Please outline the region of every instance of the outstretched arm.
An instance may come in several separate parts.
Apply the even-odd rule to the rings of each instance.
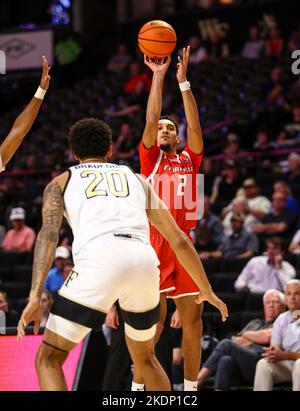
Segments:
[[[43,101],[42,98],[33,97],[29,104],[25,108],[22,113],[18,116],[14,123],[12,128],[0,147],[0,154],[2,161],[2,165],[5,166],[9,161],[15,153],[22,142],[24,138],[30,130],[36,118]],[[49,85],[50,78],[49,73],[50,68],[48,65],[47,59],[43,56],[43,69],[40,84],[41,88],[46,91],[48,89]]]
[[[183,100],[185,113],[187,122],[187,133],[188,145],[192,151],[196,154],[201,154],[203,150],[203,141],[201,128],[199,120],[199,115],[197,105],[195,99],[191,90],[188,86],[187,79],[187,71],[188,63],[190,52],[190,46],[183,49],[183,54],[182,58],[178,56],[177,71],[176,76],[179,84],[186,83],[187,90],[181,91]]]
[[[158,130],[158,122],[160,118],[161,114],[162,104],[162,99],[163,81],[171,60],[170,55],[167,60],[164,64],[158,64],[150,60],[144,55],[144,61],[147,66],[153,71],[152,83],[147,105],[146,118],[146,123],[142,139],[144,146],[148,149],[152,148],[156,142]]]
[[[222,316],[222,320],[225,321],[228,315],[227,307],[213,292],[200,259],[190,240],[183,231],[179,228],[167,207],[166,206],[155,193],[153,188],[144,179],[142,183],[147,191],[148,195],[148,203],[147,214],[149,220],[154,226],[164,237],[169,243],[179,260],[201,291],[197,301],[199,303],[206,301],[215,306],[220,312]]]
[[[48,184],[44,191],[42,215],[42,226],[37,237],[36,246],[35,244],[31,289],[28,303],[21,316],[18,326],[18,338],[22,338],[25,334],[25,327],[32,321],[34,321],[34,332],[38,333],[40,318],[40,300],[44,286],[45,279],[52,265],[55,255],[55,251],[59,238],[59,232],[63,217],[64,208],[62,190],[57,178]]]

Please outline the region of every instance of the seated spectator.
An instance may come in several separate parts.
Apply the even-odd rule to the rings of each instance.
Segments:
[[[203,246],[207,249],[208,243],[212,250],[216,249],[220,244],[222,240],[223,230],[222,222],[218,216],[214,215],[211,211],[211,206],[210,202],[209,197],[205,196],[204,199],[204,203],[203,216],[197,223],[195,231],[195,245],[196,249],[203,250]],[[205,241],[206,238],[210,241]]]
[[[211,158],[207,157],[206,156],[203,160],[202,167],[202,171],[204,175],[204,182],[205,180],[204,189],[204,194],[209,197],[211,196],[212,190],[213,185],[216,177],[215,167],[215,163],[214,162]]]
[[[4,251],[13,252],[22,252],[31,251],[35,242],[36,234],[32,228],[26,226],[25,221],[25,211],[22,207],[18,207],[12,209],[9,217],[13,228],[8,231],[5,236],[2,243],[2,247]]]
[[[300,155],[296,153],[292,153],[288,156],[289,170],[285,175],[285,178],[289,184],[289,185],[293,186],[297,186],[300,187]]]
[[[233,154],[237,154],[240,150],[240,142],[239,138],[236,134],[232,133],[229,133],[227,136],[227,141],[226,145],[224,149],[224,154],[225,154],[229,157]]]
[[[293,118],[291,123],[286,124],[285,128],[284,126],[284,131],[286,132],[287,136],[288,139],[292,139],[292,140],[295,144],[300,142],[300,104],[298,103],[293,105],[292,110],[292,116]]]
[[[274,323],[272,331],[271,343],[270,347],[265,350],[264,358],[257,363],[254,384],[254,391],[272,391],[274,383],[286,382],[291,381],[293,386],[293,391],[300,391],[300,280],[290,280],[285,287],[285,300],[288,310],[280,315]]]
[[[52,293],[56,292],[60,289],[63,284],[65,280],[63,276],[63,271],[65,262],[70,258],[70,253],[69,251],[66,247],[62,246],[58,246],[55,253],[54,267],[50,270],[46,279],[44,288]]]
[[[45,327],[53,304],[53,298],[51,294],[48,290],[44,290],[42,293],[41,298],[41,312],[40,327]]]
[[[287,202],[286,209],[290,212],[294,213],[298,213],[299,211],[299,207],[298,202],[295,197],[294,197],[290,187],[286,182],[280,180],[276,182],[275,182],[273,187],[274,191],[275,192],[284,193],[287,197]]]
[[[273,207],[270,213],[265,216],[260,223],[255,224],[254,228],[254,232],[258,235],[259,240],[262,241],[267,238],[271,236],[277,235],[284,239],[288,240],[292,233],[296,220],[297,215],[286,210],[287,204],[287,194],[280,192],[274,192],[272,198],[272,203]]]
[[[224,163],[224,167],[222,172],[222,176],[216,177],[212,190],[211,201],[214,207],[214,211],[217,213],[229,204],[236,195],[237,191],[242,183],[242,178],[240,175],[240,169],[236,162],[232,160],[229,160]]]
[[[288,249],[290,253],[296,254],[300,254],[300,228],[295,234],[293,237]]]
[[[295,145],[295,140],[293,139],[289,139],[287,132],[283,130],[278,135],[276,141],[272,143],[275,149],[289,148],[290,147]]]
[[[256,181],[252,178],[249,178],[244,181],[242,187],[243,189],[243,193],[241,197],[246,199],[249,208],[250,214],[258,220],[262,219],[265,216],[270,212],[272,206],[270,202],[267,197],[260,195],[260,188]],[[227,212],[232,209],[232,203],[223,211]]]
[[[281,37],[279,29],[276,27],[272,27],[269,32],[269,35],[265,45],[265,52],[267,56],[277,57],[281,55],[284,47],[284,39]]]
[[[256,140],[253,146],[254,150],[260,151],[263,152],[271,150],[273,148],[273,143],[270,142],[270,137],[268,133],[263,129],[261,129],[257,132],[256,136]]]
[[[258,252],[258,243],[257,239],[255,235],[244,230],[244,215],[240,213],[233,213],[231,219],[232,234],[228,237],[224,237],[217,251],[200,253],[200,257],[203,259],[206,259],[210,257],[231,258],[247,258],[251,257]]]
[[[269,345],[271,338],[271,329],[276,318],[285,311],[284,294],[277,290],[271,289],[266,291],[263,297],[264,313],[264,319],[257,318],[251,321],[239,332],[235,338],[222,340],[214,349],[210,356],[203,365],[198,375],[198,388],[201,387],[207,378],[214,374],[214,384],[215,390],[229,390],[232,384],[232,378],[238,379],[240,383],[253,384],[254,380],[256,365],[264,353],[264,347]]]
[[[263,293],[269,289],[274,288],[282,291],[284,289],[284,285],[291,279],[295,278],[296,273],[294,267],[288,262],[283,260],[284,252],[283,243],[281,239],[277,237],[274,237],[267,240],[266,247],[267,255],[265,255],[254,257],[249,261],[235,282],[234,286],[237,291],[249,291],[253,293]]]
[[[113,73],[118,74],[122,73],[126,68],[130,62],[131,58],[127,50],[127,47],[124,43],[120,43],[117,48],[117,53],[112,56],[109,60],[107,64],[107,70]]]
[[[290,51],[299,50],[300,48],[300,24],[297,29],[293,32],[290,38],[288,43],[288,47]]]
[[[2,311],[3,312],[5,313],[5,327],[16,327],[18,324],[18,317],[16,312],[10,310],[9,307],[9,303],[7,295],[5,291],[0,290],[0,316]],[[1,330],[1,323],[0,325],[0,332]],[[4,332],[5,334],[5,329]]]
[[[117,140],[115,145],[116,155],[117,159],[122,161],[123,160],[122,164],[125,164],[124,160],[132,159],[137,152],[138,148],[139,141],[139,137],[134,134],[129,123],[122,123],[120,134]]]
[[[190,46],[190,50],[189,65],[196,65],[200,63],[202,61],[206,59],[207,55],[206,49],[205,48],[202,44],[200,38],[196,36],[194,36],[189,39],[188,43]],[[181,56],[182,54],[182,50],[180,54]]]
[[[260,36],[257,26],[252,26],[249,31],[249,38],[245,43],[243,47],[241,55],[245,58],[252,59],[258,59],[261,55],[264,47],[264,43]]]
[[[245,218],[244,223],[244,230],[250,233],[253,233],[253,227],[257,220],[251,213],[250,215],[250,211],[247,200],[243,197],[236,197],[232,202],[231,211],[228,212],[225,217],[223,221],[224,233],[225,236],[229,236],[232,234],[232,230],[231,219],[234,213],[239,213],[243,214]]]
[[[206,48],[208,56],[210,60],[214,60],[223,58],[228,57],[230,53],[228,45],[216,31],[212,31],[209,36],[209,40],[206,45]]]
[[[142,72],[140,64],[137,62],[132,62],[130,65],[130,76],[124,86],[124,92],[127,94],[133,94],[140,93],[146,89],[149,93],[151,85],[151,81],[147,74],[144,72]]]
[[[282,82],[282,70],[280,67],[276,67],[272,69],[271,73],[270,78],[267,82],[263,84],[261,91],[261,100],[264,102],[268,102],[270,103],[274,101],[281,92],[283,87]]]

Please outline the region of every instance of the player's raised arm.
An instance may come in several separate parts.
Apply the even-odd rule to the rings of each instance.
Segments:
[[[142,183],[147,191],[148,193],[148,203],[147,214],[149,220],[154,226],[164,237],[169,243],[182,265],[186,270],[199,288],[200,292],[197,302],[199,303],[206,301],[215,306],[220,312],[224,322],[228,316],[228,312],[227,307],[213,292],[200,259],[187,235],[180,229],[169,211],[165,205],[156,194],[154,190],[150,184],[143,180]]]
[[[25,334],[25,327],[32,321],[34,321],[34,332],[38,333],[40,318],[40,300],[44,286],[45,279],[51,267],[55,256],[55,252],[59,238],[59,232],[63,217],[64,207],[62,189],[59,180],[65,177],[69,173],[64,173],[63,175],[55,179],[47,185],[44,191],[42,214],[42,226],[37,237],[34,252],[34,256],[32,278],[32,283],[29,297],[29,301],[21,316],[18,326],[18,338],[22,338]]]
[[[158,122],[160,118],[161,114],[162,104],[162,96],[163,84],[164,78],[170,64],[171,59],[170,55],[164,64],[159,64],[150,59],[146,56],[144,56],[144,61],[147,66],[153,71],[152,83],[147,105],[146,118],[146,123],[142,139],[145,148],[149,149],[155,145],[156,143],[158,128]]]
[[[47,58],[43,57],[43,69],[39,87],[35,95],[30,102],[25,108],[22,113],[18,116],[13,125],[9,133],[3,142],[0,147],[0,156],[2,160],[2,165],[5,166],[9,161],[17,150],[21,144],[24,138],[30,130],[36,118],[43,101],[44,96],[49,86],[50,79],[49,72],[50,68],[48,64]]]
[[[188,47],[183,49],[183,53],[182,58],[178,55],[177,71],[176,75],[182,95],[187,123],[187,139],[188,145],[192,151],[196,154],[201,154],[203,150],[203,141],[201,128],[199,120],[199,115],[197,105],[194,97],[190,87],[190,84],[187,80],[187,71],[188,63],[190,52],[190,47]]]

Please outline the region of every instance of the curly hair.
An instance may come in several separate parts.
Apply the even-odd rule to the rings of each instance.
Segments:
[[[108,124],[98,119],[94,118],[83,118],[75,123],[70,129],[69,134],[69,139],[70,147],[73,152],[78,158],[82,159],[95,156],[99,156],[103,157],[106,156],[110,148],[112,141],[112,134],[111,129]]]

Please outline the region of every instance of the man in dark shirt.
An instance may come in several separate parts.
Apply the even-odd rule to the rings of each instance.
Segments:
[[[281,192],[274,192],[272,198],[272,202],[273,210],[263,218],[261,223],[257,223],[254,227],[254,231],[258,236],[261,245],[264,243],[265,239],[274,236],[278,236],[284,239],[289,239],[292,233],[292,231],[296,222],[296,215],[286,210],[287,201],[287,197],[285,193]]]
[[[244,230],[244,215],[241,213],[233,213],[231,219],[232,233],[229,237],[224,237],[217,251],[201,253],[200,257],[204,259],[211,257],[238,258],[248,258],[253,257],[254,254],[258,252],[258,241],[255,235]]]
[[[5,322],[4,327],[16,327],[18,323],[18,319],[17,314],[13,311],[9,310],[9,304],[7,294],[3,291],[0,290],[0,320],[1,318],[1,313],[3,313],[4,311],[5,317]],[[0,323],[0,328],[2,328],[1,324]]]

